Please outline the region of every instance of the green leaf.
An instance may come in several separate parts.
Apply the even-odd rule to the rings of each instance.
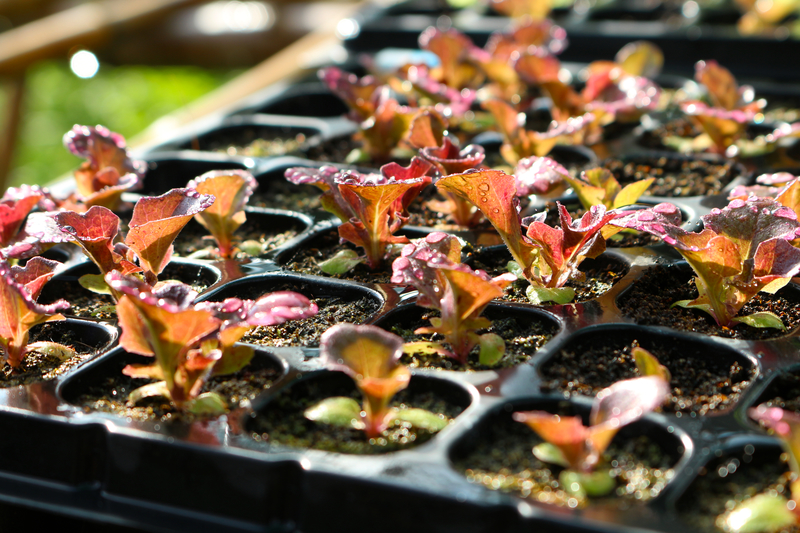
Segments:
[[[752,327],[761,328],[776,328],[785,332],[786,327],[778,316],[770,312],[764,311],[745,316],[735,317],[731,321],[736,322],[743,323]]]
[[[481,365],[489,366],[493,366],[500,362],[504,355],[506,346],[504,340],[499,335],[492,333],[487,333],[479,337],[480,352],[479,353],[479,361]]]
[[[608,470],[600,470],[589,473],[578,473],[581,479],[581,484],[588,495],[592,497],[597,497],[606,495],[612,492],[616,486],[616,482],[610,474]]]
[[[657,358],[650,352],[638,346],[633,348],[633,354],[636,366],[642,376],[653,376],[653,375],[661,377],[668,383],[671,379],[671,375],[667,368],[659,362]]]
[[[523,268],[515,261],[509,261],[507,265],[507,271],[511,273],[516,276],[519,280],[523,280],[527,278],[525,278]]]
[[[227,405],[224,400],[219,394],[212,392],[208,392],[200,395],[193,400],[187,403],[187,410],[192,413],[202,415],[217,415],[227,413]]]
[[[532,452],[535,457],[541,461],[549,464],[553,464],[567,468],[569,466],[569,462],[566,458],[561,450],[556,446],[546,442],[544,442],[533,447]]]
[[[539,287],[530,284],[526,290],[526,295],[531,303],[538,305],[548,301],[552,301],[559,304],[566,304],[572,301],[575,296],[575,291],[570,287],[551,288]]]
[[[333,397],[328,398],[309,408],[304,412],[304,416],[308,419],[313,421],[340,427],[360,429],[364,425],[361,421],[361,407],[355,399],[344,397]]]
[[[35,351],[41,354],[49,356],[54,356],[63,361],[68,359],[76,355],[76,351],[72,348],[58,343],[45,341],[36,342],[28,344],[27,349],[28,352]]]
[[[369,153],[361,148],[354,148],[346,157],[345,162],[349,164],[364,163],[368,162],[370,159]]]
[[[356,251],[352,250],[341,250],[332,257],[318,264],[319,268],[325,273],[331,275],[336,275],[343,274],[351,270],[357,265],[364,262],[363,258],[359,257]]]
[[[242,241],[238,247],[241,251],[248,255],[252,257],[256,257],[264,253],[264,244],[256,240],[251,240]]]
[[[92,292],[99,294],[112,294],[110,289],[106,283],[102,274],[85,274],[78,279],[79,284],[84,288]]]
[[[583,484],[584,478],[581,474],[572,470],[563,470],[559,476],[559,483],[566,493],[580,500],[585,500],[588,496],[587,492]]]
[[[415,408],[405,408],[403,409],[397,409],[394,414],[395,419],[409,423],[414,427],[432,432],[437,432],[443,429],[449,424],[450,420],[448,417],[431,412],[423,409]]]
[[[780,496],[774,495],[760,494],[744,501],[733,509],[724,519],[727,530],[733,533],[766,533],[778,531],[795,523],[797,517],[787,508],[787,500]]]

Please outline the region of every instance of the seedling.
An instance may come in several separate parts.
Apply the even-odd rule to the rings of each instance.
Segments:
[[[393,263],[392,283],[409,284],[418,289],[417,305],[440,311],[441,317],[430,319],[432,326],[416,329],[417,334],[442,334],[450,347],[450,351],[439,343],[412,343],[405,351],[433,351],[447,355],[466,365],[469,354],[474,346],[480,345],[480,364],[493,367],[502,357],[505,350],[504,341],[498,335],[490,333],[479,335],[475,331],[492,326],[490,320],[480,316],[490,301],[501,296],[505,287],[517,279],[511,273],[492,278],[482,270],[475,271],[460,262],[462,246],[457,238],[440,232],[435,232],[417,242],[406,245],[401,254]]]
[[[401,338],[374,326],[364,325],[338,324],[327,330],[321,337],[320,358],[326,368],[344,372],[354,380],[363,397],[363,403],[360,407],[353,398],[341,397],[329,398],[307,409],[304,414],[309,420],[350,428],[363,429],[370,439],[378,437],[395,422],[408,424],[433,432],[443,429],[450,422],[447,418],[422,409],[412,408],[390,408],[389,403],[394,395],[407,387],[411,376],[410,370],[399,363],[403,350],[403,342]]]
[[[647,190],[656,178],[653,177],[636,181],[623,187],[609,170],[600,167],[581,172],[580,178],[564,177],[577,195],[584,208],[589,209],[595,205],[602,205],[610,210],[634,204]]]
[[[216,241],[218,254],[222,258],[231,258],[234,252],[233,233],[247,220],[244,208],[249,198],[258,185],[257,181],[249,172],[241,170],[226,170],[224,171],[210,171],[189,182],[186,187],[197,190],[201,194],[213,196],[215,200],[213,204],[195,215],[195,219],[209,231]]]
[[[172,243],[178,234],[194,215],[210,206],[215,201],[213,196],[200,194],[192,189],[174,189],[158,197],[144,197],[138,201],[134,208],[127,235],[123,243],[115,242],[119,231],[120,218],[105,207],[93,206],[85,213],[67,211],[55,213],[53,217],[61,236],[65,236],[80,246],[84,252],[100,269],[100,275],[88,275],[81,278],[86,287],[99,291],[106,291],[104,278],[107,273],[117,271],[126,274],[142,272],[146,282],[151,285],[156,284],[158,275],[170,260],[173,248]],[[117,300],[119,296],[111,289],[111,293]]]
[[[212,376],[234,373],[248,364],[254,354],[253,347],[235,344],[251,327],[280,324],[288,320],[300,319],[315,315],[318,307],[302,295],[290,292],[282,292],[265,295],[255,301],[232,298],[220,303],[193,303],[196,293],[180,282],[168,282],[155,289],[136,279],[112,270],[106,277],[107,284],[121,296],[117,305],[117,312],[122,330],[120,344],[126,351],[156,358],[153,365],[128,365],[122,370],[125,375],[136,378],[149,378],[159,380],[130,392],[128,401],[132,406],[145,397],[159,396],[168,397],[177,408],[197,413],[214,414],[223,412],[228,408],[221,396],[212,392],[200,393],[205,381]]]
[[[103,206],[113,210],[119,207],[122,193],[139,188],[146,169],[145,161],[131,159],[127,153],[125,140],[120,134],[115,133],[100,125],[95,127],[76,125],[63,136],[63,144],[73,154],[87,159],[74,174],[76,182],[77,193],[74,200],[86,206]]]
[[[750,197],[746,200],[733,200],[723,209],[715,209],[709,214],[702,217],[704,228],[701,233],[689,233],[668,220],[679,216],[677,208],[668,204],[632,213],[611,223],[620,226],[648,232],[659,237],[672,246],[685,258],[696,274],[694,279],[699,295],[696,299],[676,302],[672,305],[699,309],[711,315],[720,327],[734,327],[738,322],[757,327],[786,328],[778,316],[766,310],[746,316],[737,316],[742,307],[760,291],[774,293],[787,284],[800,269],[800,251],[789,243],[800,235],[800,226],[794,211],[769,198]]]
[[[47,190],[37,186],[23,185],[17,188],[13,187],[8,188],[0,200],[0,258],[21,258],[43,252],[40,236],[33,230],[34,224],[23,226],[28,218],[31,211],[38,207],[43,210],[47,211],[55,209],[55,204]]]
[[[581,219],[573,221],[565,207],[557,203],[561,228],[555,228],[545,224],[545,212],[520,220],[515,180],[513,176],[497,170],[483,170],[448,176],[438,181],[436,187],[467,199],[478,207],[499,233],[514,260],[512,268],[531,283],[526,294],[534,304],[550,300],[565,304],[574,298],[574,290],[564,285],[571,279],[581,279],[584,275],[577,269],[585,258],[595,258],[605,250],[605,240],[601,231],[607,223],[625,214],[617,211],[608,211],[601,205],[592,207]],[[527,226],[526,234],[522,235],[522,224]]]
[[[788,455],[790,468],[793,474],[793,481],[789,484],[790,494],[789,500],[775,492],[759,494],[743,501],[721,518],[726,530],[736,533],[765,533],[784,530],[800,523],[797,504],[800,500],[800,468],[797,463],[800,459],[800,418],[797,414],[783,409],[763,404],[748,410],[748,416],[775,433],[781,440],[782,444]]]
[[[49,320],[63,318],[55,313],[70,307],[69,303],[62,299],[48,305],[39,304],[36,301],[44,285],[54,274],[54,270],[60,263],[39,257],[34,257],[28,261],[24,267],[11,266],[4,261],[0,261],[0,332],[0,351],[5,362],[14,369],[19,368],[27,353],[38,350],[48,350],[52,353],[58,353],[65,358],[75,351],[56,343],[43,342],[28,344],[29,330],[32,326]]]
[[[612,491],[616,484],[607,468],[599,468],[604,453],[620,428],[637,420],[660,406],[664,401],[670,389],[668,383],[659,376],[647,376],[618,382],[599,392],[595,399],[589,419],[590,426],[584,426],[580,416],[561,416],[542,411],[515,412],[513,416],[514,420],[525,423],[546,442],[533,447],[533,453],[539,460],[565,468],[559,476],[559,483],[564,490],[582,499],[588,496],[602,496]]]
[[[408,207],[426,185],[430,184],[431,178],[425,175],[431,164],[415,156],[408,168],[395,163],[390,163],[381,167],[380,174],[364,174],[351,170],[341,170],[328,166],[317,169],[298,167],[287,169],[285,176],[291,182],[297,184],[314,184],[324,191],[321,200],[322,207],[337,216],[344,223],[339,226],[339,234],[341,238],[365,250],[364,260],[357,259],[353,253],[348,253],[331,263],[320,265],[328,274],[341,273],[363,261],[373,270],[380,268],[389,245],[409,243],[406,237],[393,235],[408,221]]]

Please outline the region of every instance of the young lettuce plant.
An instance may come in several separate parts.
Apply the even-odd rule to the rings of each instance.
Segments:
[[[789,500],[775,492],[759,494],[743,501],[730,511],[718,519],[725,526],[725,530],[735,533],[763,533],[788,530],[794,525],[800,524],[800,515],[798,509],[800,498],[800,469],[798,465],[800,460],[800,418],[797,414],[783,409],[763,404],[748,410],[748,416],[774,432],[780,439],[789,457],[789,464],[794,480],[789,484],[790,494]]]
[[[38,233],[27,231],[34,227],[25,225],[30,213],[37,207],[45,212],[55,209],[55,204],[48,190],[37,186],[22,185],[21,187],[9,187],[0,200],[0,258],[21,258],[39,253],[43,250]]]
[[[702,217],[704,228],[701,233],[691,233],[666,220],[678,211],[676,207],[666,203],[654,208],[635,212],[616,220],[611,224],[648,232],[661,238],[683,256],[695,272],[695,282],[699,295],[696,299],[676,302],[672,305],[699,309],[711,315],[720,327],[734,327],[738,322],[757,327],[785,328],[779,317],[766,310],[746,316],[737,316],[742,307],[760,291],[774,293],[787,284],[800,269],[800,251],[789,242],[800,236],[800,225],[794,212],[771,198],[750,197],[746,200],[733,200],[723,209],[716,209]]]
[[[142,272],[146,282],[151,285],[156,284],[158,275],[170,260],[173,248],[172,243],[178,234],[194,215],[210,206],[215,201],[213,196],[200,194],[192,189],[174,189],[159,197],[142,197],[134,207],[127,234],[123,243],[115,242],[119,231],[120,219],[109,209],[99,206],[93,206],[85,213],[65,211],[52,214],[58,230],[81,247],[84,252],[99,268],[101,274],[84,276],[83,283],[94,290],[105,291],[105,275],[113,270],[126,274]],[[111,293],[117,300],[119,295],[112,289]]]
[[[680,106],[683,112],[699,125],[705,131],[705,136],[693,141],[693,146],[702,149],[707,148],[712,152],[724,154],[739,139],[743,136],[747,124],[752,122],[765,105],[763,100],[752,101],[753,87],[739,87],[731,72],[714,61],[699,61],[695,66],[695,79],[707,88],[710,105],[701,101],[693,100],[682,102]]]
[[[318,307],[302,295],[290,292],[279,292],[263,296],[255,301],[232,298],[219,303],[211,302],[192,304],[197,294],[186,285],[178,282],[168,282],[155,289],[136,279],[112,270],[106,277],[107,284],[121,296],[117,305],[117,312],[122,330],[120,344],[126,351],[156,358],[153,365],[128,365],[122,370],[125,375],[136,378],[149,378],[159,380],[130,392],[128,402],[133,405],[145,397],[160,396],[168,398],[177,408],[196,413],[217,414],[225,411],[227,407],[222,397],[213,392],[201,393],[202,386],[209,377],[234,373],[247,365],[253,357],[253,347],[235,344],[251,327],[281,324],[288,320],[300,319],[315,315]]]
[[[611,492],[616,484],[608,469],[599,467],[603,454],[620,428],[637,420],[660,406],[666,398],[670,390],[668,383],[660,376],[647,376],[618,382],[598,393],[593,404],[588,427],[584,425],[580,416],[561,416],[542,411],[515,412],[513,416],[514,420],[525,423],[545,441],[533,448],[533,453],[539,460],[565,468],[559,475],[559,483],[564,490],[583,500],[588,496],[602,496]]]
[[[515,275],[508,273],[492,279],[482,270],[475,271],[460,262],[462,246],[457,238],[440,232],[434,232],[417,242],[406,245],[398,258],[394,261],[392,283],[411,285],[418,290],[417,306],[440,310],[440,318],[430,318],[432,327],[423,327],[416,330],[417,334],[437,333],[443,335],[450,347],[449,351],[439,343],[412,343],[405,351],[414,350],[435,351],[453,358],[465,366],[470,352],[474,346],[480,345],[479,363],[483,365],[494,366],[502,357],[505,350],[504,341],[498,335],[490,333],[478,335],[476,330],[491,327],[491,322],[480,315],[492,299],[502,296],[505,287],[517,279]]]
[[[595,168],[581,172],[580,178],[573,178],[569,176],[564,177],[565,181],[571,186],[585,209],[589,209],[595,205],[602,205],[610,210],[634,204],[647,190],[656,178],[653,177],[633,182],[623,187],[609,170],[601,168]]]
[[[215,200],[213,204],[206,209],[195,214],[195,219],[209,231],[217,243],[217,251],[219,256],[224,259],[230,259],[234,253],[233,234],[246,220],[244,207],[258,184],[254,177],[249,172],[242,170],[221,170],[207,172],[191,181],[187,184],[187,188],[196,190],[201,194],[213,196]]]
[[[403,351],[403,342],[401,338],[374,326],[364,325],[338,324],[327,330],[321,337],[320,358],[326,368],[344,372],[354,380],[363,398],[363,405],[348,397],[328,398],[306,410],[304,414],[310,420],[348,428],[363,429],[368,438],[377,438],[396,421],[408,423],[415,427],[433,432],[443,429],[450,421],[446,418],[422,409],[412,408],[392,408],[388,405],[394,395],[407,387],[411,376],[410,369],[398,363]]]
[[[574,298],[574,290],[564,285],[571,279],[581,279],[584,275],[577,269],[585,258],[595,258],[605,250],[605,241],[602,231],[607,223],[625,214],[617,211],[607,211],[603,205],[594,206],[580,219],[573,221],[565,207],[558,204],[560,227],[554,228],[544,223],[546,212],[520,220],[515,177],[498,170],[481,170],[448,176],[439,180],[436,184],[438,188],[460,196],[476,205],[499,233],[514,260],[512,268],[531,283],[527,291],[528,298],[535,303],[550,300],[565,304]],[[526,234],[522,235],[522,224],[527,226]]]
[[[127,153],[125,140],[120,134],[112,132],[100,125],[95,127],[76,125],[63,136],[63,144],[71,153],[86,160],[74,174],[76,182],[77,193],[72,200],[86,206],[103,206],[113,210],[119,207],[121,193],[140,188],[147,164],[143,161],[131,159]]]
[[[295,184],[313,184],[323,190],[321,201],[323,208],[337,216],[343,222],[339,227],[340,238],[365,250],[365,259],[358,258],[353,251],[344,252],[320,266],[327,274],[340,274],[364,261],[372,271],[380,268],[389,245],[409,243],[406,237],[393,235],[408,221],[408,207],[426,185],[431,183],[431,178],[425,175],[432,165],[416,156],[407,168],[395,163],[389,163],[380,168],[380,174],[364,174],[351,170],[341,170],[328,166],[317,169],[298,167],[289,168],[285,173],[286,179]]]
[[[54,269],[61,264],[41,257],[34,257],[28,261],[24,267],[10,266],[6,261],[0,261],[0,336],[0,351],[5,362],[15,370],[20,367],[27,353],[38,350],[47,350],[67,358],[74,351],[56,343],[44,342],[28,344],[29,330],[32,326],[52,319],[61,318],[56,312],[69,308],[69,303],[62,299],[48,305],[38,304],[36,301],[44,285],[54,274]]]

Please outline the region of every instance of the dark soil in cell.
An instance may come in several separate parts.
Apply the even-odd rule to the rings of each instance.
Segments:
[[[298,235],[298,227],[293,228],[279,219],[259,218],[254,219],[254,215],[250,215],[247,220],[234,234],[234,241],[237,245],[247,241],[258,244],[261,254],[268,252],[284,244]],[[174,255],[180,257],[186,257],[194,254],[201,253],[203,258],[218,258],[216,241],[202,225],[194,220],[183,229],[174,242]],[[234,253],[234,259],[243,260],[252,257],[238,248]]]
[[[607,292],[616,283],[624,277],[628,269],[624,264],[614,261],[591,260],[586,259],[578,269],[585,274],[585,280],[571,280],[565,285],[575,290],[574,304],[594,299]],[[512,257],[504,249],[501,253],[478,253],[470,263],[471,268],[485,270],[490,276],[494,277],[507,272],[506,266]],[[529,284],[524,280],[517,280],[506,288],[502,300],[511,302],[530,303],[526,295],[526,290]],[[547,302],[543,305],[552,305],[552,302]]]
[[[30,384],[32,383],[51,380],[66,373],[97,354],[98,346],[86,344],[81,338],[81,332],[59,321],[42,323],[30,329],[29,344],[37,342],[53,342],[67,346],[75,350],[75,355],[63,360],[55,355],[31,351],[27,353],[19,369],[13,369],[7,364],[3,364],[0,370],[0,388],[4,388]]]
[[[302,132],[291,138],[283,138],[279,137],[269,139],[259,138],[245,145],[230,144],[226,145],[220,142],[213,143],[209,143],[208,149],[212,151],[223,153],[230,156],[257,157],[274,157],[295,154],[299,153],[306,141],[306,136]]]
[[[670,197],[688,197],[720,194],[725,187],[738,176],[738,170],[734,161],[715,162],[699,159],[671,158],[664,156],[660,157],[639,157],[623,160],[611,159],[604,162],[603,166],[611,171],[622,186],[651,177],[656,178],[646,194],[651,196]]]
[[[347,249],[356,251],[359,255],[363,255],[364,250],[348,242],[340,244],[339,239],[338,228],[334,228],[314,238],[311,244],[300,246],[296,251],[280,262],[285,270],[320,276],[325,276],[337,279],[343,279],[367,283],[389,283],[392,275],[391,265],[394,258],[385,259],[382,268],[372,272],[363,262],[344,274],[332,275],[326,274],[318,267],[318,263],[325,261],[341,250]],[[401,250],[398,246],[397,253]]]
[[[306,409],[329,397],[347,396],[361,402],[361,397],[351,380],[342,374],[342,379],[310,379],[296,383],[289,389],[281,392],[266,405],[248,425],[247,429],[256,441],[296,448],[308,448],[343,453],[363,455],[368,454],[381,454],[415,447],[431,439],[436,434],[423,429],[408,427],[395,422],[378,438],[368,439],[363,431],[332,426],[307,420],[303,414]],[[432,391],[415,388],[413,378],[409,388],[396,394],[391,403],[395,407],[421,408],[453,419],[462,412],[463,408],[447,401]]]
[[[693,138],[704,132],[692,121],[684,117],[672,120],[661,124],[653,129],[645,130],[638,140],[638,144],[644,147],[659,150],[671,150],[665,142],[668,137]]]
[[[740,323],[733,328],[719,327],[710,315],[700,310],[670,306],[677,301],[697,298],[698,294],[691,273],[676,268],[652,267],[619,298],[617,304],[623,315],[642,325],[655,325],[718,336],[751,340],[769,339],[783,336],[787,333],[774,328],[754,328]],[[796,302],[789,301],[781,295],[786,292],[786,288],[776,294],[759,293],[743,307],[740,316],[762,311],[769,311],[779,316],[790,333],[800,325],[800,308]]]
[[[735,405],[741,394],[750,384],[755,372],[752,368],[745,368],[738,362],[727,357],[707,358],[700,354],[708,346],[698,347],[696,354],[687,353],[686,346],[650,341],[640,345],[655,356],[670,371],[672,391],[669,402],[663,406],[663,410],[704,415],[711,411],[725,410]],[[610,336],[602,338],[595,338],[581,346],[561,351],[543,367],[542,374],[546,381],[543,386],[544,390],[558,391],[579,395],[594,396],[601,390],[618,381],[639,376],[631,351],[634,344],[627,345]]]
[[[365,297],[354,301],[350,301],[337,297],[312,298],[319,308],[318,314],[313,317],[295,321],[290,321],[280,325],[272,326],[259,326],[249,331],[241,340],[242,342],[270,346],[298,346],[315,347],[319,346],[320,336],[329,328],[340,323],[364,324],[379,310],[379,304],[373,299]]]
[[[754,462],[754,456],[746,453],[738,456],[727,457],[714,461],[699,471],[698,476],[688,490],[678,502],[678,512],[684,521],[698,531],[723,531],[724,515],[738,504],[751,497],[767,492],[789,496],[789,475],[788,466],[777,453],[771,454],[775,460]],[[782,529],[777,533],[798,533],[800,527],[795,526],[787,529]]]
[[[157,397],[145,398],[133,407],[127,404],[128,395],[134,390],[155,380],[128,377],[120,372],[106,377],[101,381],[90,385],[71,402],[87,412],[99,411],[137,420],[167,421],[172,420],[190,421],[198,417],[193,414],[179,411],[165,398]],[[233,374],[213,377],[204,384],[201,392],[216,392],[224,398],[229,408],[248,407],[253,400],[282,375],[274,361],[268,356],[257,352],[248,366]],[[153,360],[146,357],[148,363]]]
[[[489,307],[481,314],[492,321],[492,327],[476,331],[479,334],[494,333],[502,337],[506,344],[506,352],[498,364],[490,367],[479,364],[479,348],[475,347],[470,353],[466,367],[455,359],[434,354],[415,353],[403,355],[401,362],[412,368],[433,368],[446,370],[471,371],[506,368],[527,362],[557,332],[555,327],[528,313],[500,312]],[[431,342],[444,342],[444,336],[437,334],[414,334],[415,329],[431,326],[429,318],[441,316],[439,311],[417,308],[418,313],[409,313],[399,316],[397,322],[392,323],[388,322],[382,325],[408,342],[424,341]]]
[[[782,373],[775,378],[761,395],[755,405],[759,405],[763,403],[800,413],[800,371]]]
[[[617,485],[615,490],[610,495],[581,502],[564,491],[557,479],[563,468],[539,461],[532,453],[532,448],[543,441],[536,433],[523,423],[515,422],[507,412],[481,428],[475,442],[467,454],[454,460],[456,470],[463,473],[469,481],[493,490],[498,490],[535,501],[569,507],[588,505],[608,505],[623,509],[633,505],[644,503],[659,495],[666,485],[674,476],[673,466],[676,460],[663,451],[654,436],[639,435],[623,438],[622,432],[614,439],[600,463],[609,467]]]
[[[361,143],[349,135],[324,140],[320,143],[305,147],[301,152],[303,157],[315,161],[333,163],[341,163],[346,161],[348,155],[355,149],[361,147]]]
[[[307,185],[296,185],[279,176],[260,184],[248,201],[248,205],[256,207],[266,207],[292,210],[302,212],[321,208],[320,199],[322,192],[318,187]]]

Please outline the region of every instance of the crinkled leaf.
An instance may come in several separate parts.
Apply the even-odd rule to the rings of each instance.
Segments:
[[[69,211],[59,212],[53,216],[60,230],[78,244],[89,258],[97,265],[103,274],[119,268],[120,263],[125,259],[114,250],[113,242],[118,233],[120,221],[118,216],[105,207],[93,206],[84,214]]]
[[[459,150],[458,146],[451,141],[449,137],[445,137],[442,142],[434,147],[423,148],[420,152],[420,156],[434,164],[442,175],[461,173],[473,168],[477,168],[483,161],[485,157],[483,146],[478,145],[468,145],[463,150]]]
[[[39,202],[44,197],[44,193],[41,188],[27,186],[19,188],[9,188],[0,200],[0,247],[2,247],[10,245],[19,232],[23,223],[30,212]]]
[[[375,111],[372,97],[380,84],[371,76],[359,78],[354,74],[345,72],[336,67],[328,67],[320,70],[317,77],[335,94],[347,103],[351,110],[350,118],[358,122],[368,119]]]
[[[134,208],[125,242],[138,256],[142,268],[156,276],[163,270],[170,258],[174,239],[192,217],[214,204],[214,196],[204,195],[192,189],[173,189],[159,197],[144,197],[138,201]]]
[[[409,129],[409,143],[414,147],[420,149],[431,148],[435,148],[441,145],[445,137],[447,130],[447,123],[443,116],[432,110],[426,109],[417,114],[414,118]]]
[[[224,171],[210,171],[189,182],[186,187],[197,190],[201,194],[214,196],[215,200],[213,204],[204,210],[196,214],[195,218],[210,232],[217,242],[221,257],[226,258],[231,256],[233,249],[233,234],[239,226],[245,222],[246,218],[244,207],[258,184],[254,177],[249,172],[242,170],[226,170]]]
[[[520,160],[515,167],[514,174],[518,196],[539,195],[558,195],[564,192],[566,188],[565,179],[569,177],[568,170],[551,158],[531,156]]]
[[[434,27],[429,27],[419,36],[419,45],[421,49],[431,51],[439,57],[441,64],[437,70],[441,72],[439,78],[449,87],[459,90],[474,83],[476,76],[476,69],[465,60],[469,52],[474,46],[471,40],[462,33],[455,29],[441,30]]]

